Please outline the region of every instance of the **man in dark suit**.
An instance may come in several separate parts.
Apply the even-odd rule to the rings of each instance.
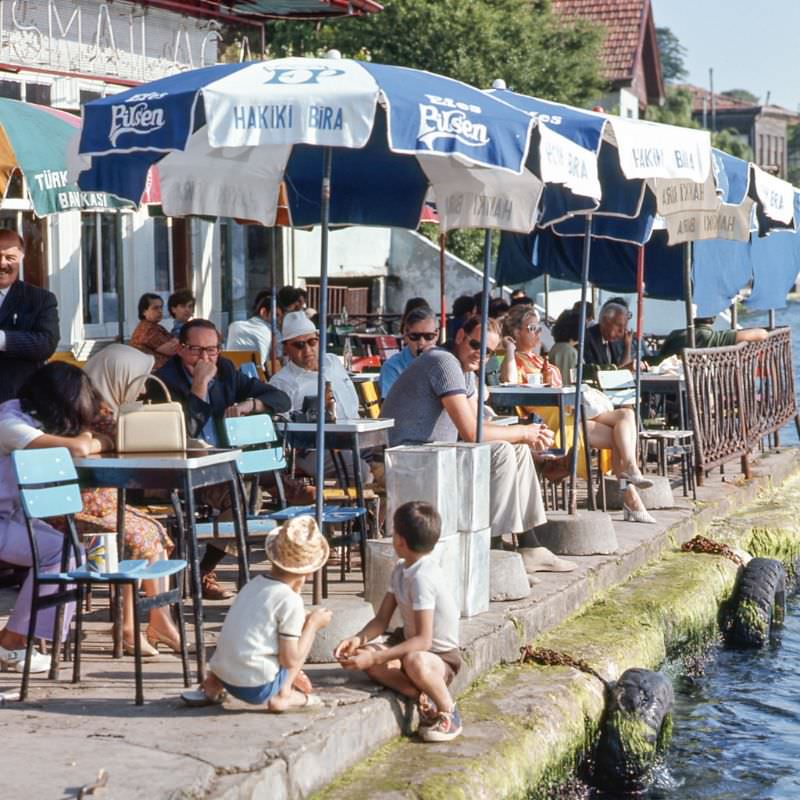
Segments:
[[[629,311],[624,305],[609,302],[603,306],[597,324],[587,328],[584,349],[584,364],[595,369],[630,368],[632,361],[631,351],[632,345],[632,333],[628,331]]]
[[[0,231],[0,402],[13,398],[25,380],[49,358],[55,350],[59,339],[59,324],[56,296],[49,291],[30,285],[19,279],[19,273],[24,253],[23,239],[14,231],[5,229]]]
[[[219,333],[212,322],[202,319],[195,319],[186,323],[181,329],[179,336],[180,347],[176,355],[154,373],[167,385],[173,399],[183,406],[188,436],[202,439],[212,445],[224,444],[221,425],[224,417],[234,417],[263,413],[282,413],[291,410],[291,401],[287,394],[277,388],[248,377],[236,368],[230,360],[219,358],[220,340]],[[214,600],[227,598],[232,595],[217,582],[214,569],[224,556],[224,551],[209,545],[201,562],[203,598]],[[226,487],[203,490],[203,501],[224,512],[229,511],[231,504]],[[149,390],[156,399],[160,390],[155,385]]]

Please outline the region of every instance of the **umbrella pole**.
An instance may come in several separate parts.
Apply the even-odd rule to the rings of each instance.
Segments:
[[[277,233],[278,229],[275,225],[272,230],[271,264],[270,275],[271,273],[270,312],[271,344],[269,357],[270,363],[270,372],[273,376],[277,371],[278,367],[277,352],[277,244]]]
[[[688,347],[692,350],[695,346],[695,333],[692,297],[693,293],[692,288],[692,247],[691,242],[686,242],[684,246],[683,281],[686,321],[687,337]]]
[[[478,377],[476,435],[475,442],[481,442],[483,434],[483,409],[485,397],[486,352],[487,346],[487,327],[489,307],[490,274],[491,260],[492,234],[491,229],[486,229],[484,241],[484,265],[481,310],[480,361]]]
[[[124,343],[125,300],[124,283],[124,274],[121,259],[116,262],[116,270],[115,279],[117,298],[118,334],[119,342]],[[123,240],[122,215],[118,210],[115,214],[115,229],[116,251],[121,257],[123,253]]]
[[[325,442],[325,364],[327,352],[328,278],[328,249],[332,162],[332,149],[326,146],[323,150],[323,172],[321,188],[321,225],[320,268],[319,329],[319,358],[317,398],[316,445],[315,471],[316,495],[315,516],[321,532],[323,528],[324,488]],[[318,604],[321,599],[322,575],[321,570],[314,574],[313,591],[313,603]],[[358,469],[360,464],[356,463],[353,468]]]
[[[545,323],[549,325],[549,319],[550,317],[549,312],[550,278],[549,273],[545,273],[543,277],[544,281],[544,309]]]
[[[637,432],[642,430],[641,415],[641,347],[643,324],[644,280],[644,245],[640,245],[637,255],[637,276],[636,280],[637,294],[637,314],[635,344],[636,351],[635,386],[635,408]]]
[[[439,341],[443,345],[446,341],[446,291],[445,287],[446,237],[446,233],[442,232],[439,236],[439,257],[440,279],[440,332]]]
[[[585,228],[582,271],[580,316],[579,325],[578,356],[576,370],[572,451],[570,461],[570,502],[569,513],[573,515],[577,514],[577,505],[576,482],[580,430],[581,400],[581,386],[583,378],[586,322],[586,304],[589,287],[589,270],[591,251],[592,215],[588,213],[586,217]],[[589,492],[594,491],[589,481]],[[590,443],[585,442],[584,446],[588,448]]]

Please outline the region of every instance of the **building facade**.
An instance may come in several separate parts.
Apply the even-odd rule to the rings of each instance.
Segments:
[[[60,348],[86,354],[93,342],[129,336],[137,323],[137,300],[143,292],[156,292],[166,297],[177,288],[190,288],[197,298],[197,315],[208,317],[224,328],[230,320],[247,316],[254,294],[270,285],[272,274],[282,284],[286,238],[260,226],[243,226],[232,220],[172,219],[161,216],[157,204],[122,212],[69,211],[41,219],[34,217],[21,176],[14,179],[0,208],[0,226],[16,228],[25,238],[24,279],[53,291],[59,299],[61,326]],[[87,102],[175,72],[214,64],[239,31],[250,27],[256,41],[264,29],[259,17],[233,17],[227,4],[186,0],[101,1],[93,0],[0,0],[0,96],[50,106],[77,114]],[[371,0],[348,4],[338,0],[302,0],[291,13],[271,0],[243,0],[237,5],[265,14],[364,13],[381,8]],[[242,57],[249,57],[248,48],[242,45]]]

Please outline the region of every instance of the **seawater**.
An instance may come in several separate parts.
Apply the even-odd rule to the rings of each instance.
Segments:
[[[800,800],[800,594],[789,597],[784,627],[776,631],[769,645],[761,650],[742,651],[713,646],[700,662],[672,662],[663,669],[672,679],[675,696],[672,740],[659,765],[653,786],[638,798],[645,800]],[[791,302],[786,308],[775,312],[775,325],[791,327],[797,394],[800,398],[800,302]],[[633,796],[595,791],[577,780],[557,790],[552,796],[572,800],[629,800]],[[768,314],[740,314],[740,323],[747,327],[768,327]],[[793,420],[781,432],[782,445],[800,445]]]

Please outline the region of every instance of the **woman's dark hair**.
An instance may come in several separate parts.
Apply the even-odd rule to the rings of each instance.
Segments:
[[[510,306],[508,302],[501,298],[494,298],[490,300],[489,311],[489,316],[496,319],[501,317],[509,311]]]
[[[286,311],[305,296],[299,289],[288,285],[280,288],[277,294],[277,306],[284,311]]]
[[[153,301],[163,301],[160,295],[153,293],[145,293],[140,298],[138,302],[138,317],[141,321],[145,318],[144,315]]]
[[[32,374],[23,384],[18,394],[21,408],[37,420],[47,434],[62,436],[75,436],[89,428],[97,416],[100,404],[100,398],[86,373],[78,367],[62,362],[53,362],[45,365]]]
[[[510,304],[512,307],[516,305],[527,305],[534,306],[534,300],[528,296],[524,294],[515,297],[512,295],[511,303]]]
[[[452,316],[455,318],[460,319],[473,312],[477,306],[474,296],[468,295],[463,295],[456,298],[453,303],[452,310]]]
[[[168,299],[167,306],[170,316],[174,316],[173,311],[178,305],[186,305],[190,303],[195,303],[196,299],[190,289],[180,289],[171,294]]]
[[[580,321],[579,313],[571,310],[565,310],[558,317],[552,329],[552,334],[555,342],[563,342],[578,341],[579,337]]]

